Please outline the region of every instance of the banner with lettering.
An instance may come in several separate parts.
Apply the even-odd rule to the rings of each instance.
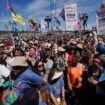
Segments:
[[[96,19],[97,27],[97,31],[98,35],[105,35],[105,9],[99,9],[101,10],[97,11]]]
[[[66,31],[75,31],[76,30],[77,20],[77,4],[76,3],[73,3],[69,4],[65,4],[64,9],[65,7],[65,17],[66,27]]]

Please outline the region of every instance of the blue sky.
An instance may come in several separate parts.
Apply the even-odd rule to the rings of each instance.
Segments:
[[[30,17],[32,16],[36,18],[37,22],[41,23],[40,22],[40,20],[45,17],[45,16],[50,15],[51,9],[51,0],[9,0],[9,1],[14,9],[16,13],[22,16],[26,22],[27,22]],[[82,13],[86,12],[87,13],[89,17],[88,24],[88,28],[92,28],[90,27],[96,24],[96,10],[98,9],[101,2],[105,3],[105,0],[56,0],[57,8],[57,13],[59,14],[65,3],[67,3],[76,2],[77,4],[78,9],[78,13]],[[0,25],[1,23],[0,28],[0,30],[3,30],[4,28],[4,24],[7,24],[10,19],[11,21],[11,15],[10,11],[6,9],[6,6],[7,0],[0,0]],[[58,18],[61,22],[61,24],[60,28],[64,30],[65,28],[65,24],[61,17],[59,15]],[[29,26],[28,25],[23,27],[18,25],[17,27],[20,29],[25,29]],[[11,26],[8,28],[11,29]]]

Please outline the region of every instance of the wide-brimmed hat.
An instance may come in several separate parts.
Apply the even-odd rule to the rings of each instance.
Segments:
[[[54,77],[53,75],[52,80],[54,80],[62,76],[63,74],[63,72],[61,71],[57,71],[54,73]]]
[[[11,64],[12,67],[20,66],[25,67],[29,66],[28,65],[27,61],[26,63],[26,58],[23,56],[17,56],[19,57],[15,57],[13,62]]]
[[[58,46],[59,45],[55,44],[54,43],[53,48],[57,49],[55,48],[58,48]]]
[[[83,49],[83,45],[81,44],[77,44],[77,48]]]
[[[64,48],[60,47],[58,49],[59,52],[64,52],[66,50]]]

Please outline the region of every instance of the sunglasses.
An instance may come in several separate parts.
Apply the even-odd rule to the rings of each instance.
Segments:
[[[39,65],[37,66],[39,67],[43,67],[43,64]]]

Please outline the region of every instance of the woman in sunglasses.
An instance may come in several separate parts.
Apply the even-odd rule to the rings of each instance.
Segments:
[[[39,86],[37,88],[39,95],[39,105],[49,105],[48,102],[48,90],[47,77],[45,70],[44,65],[42,61],[43,60],[39,60],[35,63],[34,70],[38,75],[42,77],[45,82],[46,80],[46,84]]]

